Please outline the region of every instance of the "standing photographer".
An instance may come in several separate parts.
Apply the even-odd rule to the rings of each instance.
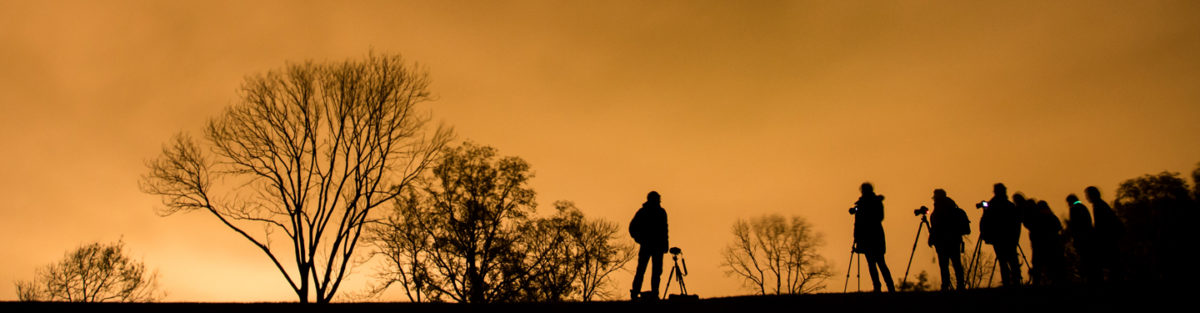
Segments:
[[[637,269],[632,283],[631,298],[636,301],[640,293],[644,275],[648,262],[652,261],[651,286],[653,298],[648,300],[658,299],[663,257],[668,250],[668,234],[667,215],[664,208],[660,206],[661,201],[660,194],[652,190],[647,196],[647,200],[636,213],[629,226],[629,232],[631,236],[640,246],[638,257]]]
[[[963,244],[962,236],[970,233],[969,221],[964,210],[959,207],[946,193],[943,189],[936,189],[933,196],[934,204],[934,211],[930,215],[930,237],[928,242],[930,246],[935,246],[938,257],[941,277],[941,290],[950,290],[950,276],[949,265],[953,265],[957,290],[965,290],[965,283],[961,255]]]
[[[1017,247],[1021,229],[1020,215],[1015,206],[1008,198],[1006,186],[997,182],[994,186],[994,197],[982,205],[984,211],[980,221],[980,234],[983,240],[993,246],[1000,270],[1003,285],[1011,287],[1019,285],[1022,281],[1021,277],[1020,264],[1017,254]]]
[[[1094,231],[1092,217],[1086,205],[1083,204],[1075,194],[1069,194],[1066,199],[1069,206],[1069,218],[1067,222],[1067,231],[1070,235],[1070,239],[1078,261],[1081,278],[1085,283],[1096,283],[1100,282],[1100,272],[1096,263],[1094,252],[1095,244]]]
[[[881,223],[884,217],[882,201],[884,197],[874,193],[872,184],[864,182],[860,189],[862,194],[856,203],[856,207],[850,210],[851,215],[856,213],[854,234],[855,242],[855,252],[864,254],[867,259],[869,272],[871,276],[875,293],[880,291],[880,282],[878,277],[881,271],[889,292],[894,292],[894,284],[888,268],[884,260],[884,256],[886,247],[884,231]]]
[[[1091,185],[1085,189],[1085,196],[1092,205],[1094,223],[1093,232],[1093,243],[1096,271],[1094,279],[1101,280],[1115,280],[1121,277],[1119,262],[1120,254],[1119,241],[1123,231],[1123,224],[1109,204],[1103,199],[1097,187]]]

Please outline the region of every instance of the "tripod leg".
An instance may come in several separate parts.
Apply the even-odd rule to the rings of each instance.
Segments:
[[[982,239],[983,238],[979,237],[973,249],[972,255],[968,268],[966,277],[967,282],[977,287],[978,283],[982,278],[978,276],[982,273],[978,273],[979,260],[979,256],[981,252],[981,247]]]
[[[904,276],[902,280],[901,286],[906,286],[907,277],[909,273],[911,266],[912,261],[915,255],[915,250],[918,246],[920,234],[922,229],[925,225],[927,223],[925,219],[922,219],[921,223],[918,225],[918,229],[915,237],[914,242],[912,249],[910,253],[910,257],[906,266],[906,270]]]
[[[861,260],[862,256],[863,255],[859,254],[857,260],[858,258],[858,268],[856,276],[857,280],[858,287],[858,292],[861,292]]]
[[[1022,247],[1018,242],[1017,246],[1018,252],[1019,252],[1026,267],[1032,269],[1032,265],[1028,260],[1024,251]],[[1033,274],[1031,270],[1030,273],[1030,282],[1032,285]],[[1018,276],[1020,272],[1019,268],[1018,269],[1014,269],[1018,274],[1017,273]],[[1016,283],[1020,284],[1024,284],[1023,280]]]
[[[688,294],[684,280],[684,276],[677,267],[676,272],[677,270],[676,277],[676,278],[678,282],[677,283],[681,292],[681,295],[686,295]]]
[[[669,287],[671,283],[671,281],[675,274],[678,269],[678,265],[676,262],[675,266],[673,266],[671,270],[667,281],[667,285],[664,287],[663,294],[661,297],[662,299],[666,299],[668,294],[669,294]]]
[[[845,293],[848,289],[848,280],[850,276],[850,270],[853,266],[854,260],[854,243],[852,243],[852,246],[848,260],[848,266],[844,283],[844,288],[843,293]]]
[[[1000,260],[998,256],[995,260],[990,272],[989,273],[989,278],[987,287],[991,287],[993,283],[994,276],[997,266],[999,266],[999,264]]]

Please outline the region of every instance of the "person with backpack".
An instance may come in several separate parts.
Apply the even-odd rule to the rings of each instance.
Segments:
[[[941,278],[941,291],[950,290],[950,273],[949,268],[952,264],[954,270],[955,285],[958,290],[965,290],[965,274],[963,268],[961,255],[963,250],[963,236],[970,233],[969,221],[965,211],[958,206],[955,201],[948,197],[944,189],[936,189],[933,196],[934,204],[934,209],[930,216],[930,236],[928,240],[928,244],[935,247],[938,256]]]
[[[651,284],[652,298],[644,300],[654,300],[658,299],[660,281],[662,272],[662,263],[664,254],[668,251],[668,232],[667,215],[665,209],[661,207],[661,195],[653,190],[647,195],[647,199],[636,213],[629,226],[629,234],[640,246],[636,271],[632,284],[631,295],[632,300],[638,300],[648,262],[652,261]]]

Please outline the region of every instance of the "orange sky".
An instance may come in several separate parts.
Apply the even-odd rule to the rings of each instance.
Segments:
[[[285,61],[357,59],[370,50],[401,53],[429,68],[438,100],[427,104],[437,118],[455,127],[459,136],[529,160],[537,176],[532,182],[545,211],[554,200],[573,200],[586,214],[626,224],[649,190],[658,190],[670,215],[672,245],[683,247],[689,266],[688,289],[706,297],[751,293],[719,268],[720,251],[730,240],[733,220],[772,213],[807,216],[826,237],[825,253],[836,271],[828,289],[840,291],[850,243],[851,207],[861,182],[869,179],[886,198],[889,263],[899,282],[918,221],[910,210],[930,203],[931,189],[942,187],[963,206],[990,196],[991,184],[1002,180],[1013,190],[1047,200],[1061,216],[1065,195],[1097,184],[1110,200],[1120,180],[1165,170],[1190,172],[1200,159],[1200,3],[1193,1],[1022,1],[1000,4],[953,1],[776,2],[632,1],[438,1],[430,3],[207,1],[62,2],[0,0],[0,234],[0,300],[15,300],[13,280],[30,279],[35,268],[59,259],[64,252],[84,242],[124,239],[134,254],[159,271],[170,301],[296,301],[285,281],[255,248],[205,214],[158,218],[153,210],[160,200],[140,192],[135,182],[173,133],[193,132],[232,101],[243,76],[282,66]],[[929,270],[937,281],[932,249],[921,246],[912,271]],[[361,266],[348,286],[360,286],[372,270]],[[619,273],[618,296],[627,288],[629,273]]]

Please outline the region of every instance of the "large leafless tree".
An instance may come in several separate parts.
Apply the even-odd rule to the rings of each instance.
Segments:
[[[210,120],[200,142],[183,133],[165,146],[160,157],[148,164],[149,172],[140,183],[145,192],[161,196],[165,206],[158,211],[162,215],[196,211],[207,212],[263,252],[278,270],[303,303],[314,297],[316,302],[330,302],[346,275],[364,227],[373,217],[373,209],[396,198],[402,189],[429,165],[452,135],[448,128],[427,126],[430,117],[416,106],[430,99],[428,73],[396,55],[368,55],[365,59],[340,62],[289,64],[286,68],[248,77],[240,89],[240,98],[221,115]]]
[[[817,252],[817,247],[823,243],[820,235],[814,232],[811,225],[804,219],[798,216],[787,218],[777,214],[758,217],[750,220],[740,220],[733,226],[734,241],[723,252],[724,260],[723,265],[728,275],[743,279],[746,285],[754,289],[760,294],[791,294],[812,293],[825,287],[824,281],[832,275],[829,265]]]
[[[157,287],[157,272],[148,272],[144,263],[129,258],[125,251],[123,240],[112,243],[91,243],[80,247],[66,254],[63,260],[38,269],[33,280],[16,282],[18,297],[21,301],[105,302],[147,302],[159,300],[166,294]]]

